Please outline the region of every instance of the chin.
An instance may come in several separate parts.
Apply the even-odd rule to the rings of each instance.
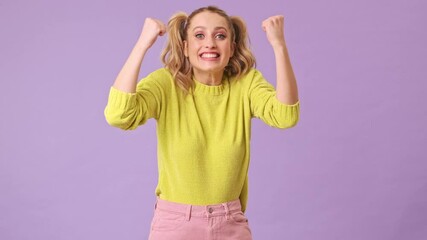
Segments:
[[[224,72],[226,65],[206,66],[197,66],[193,65],[193,69],[194,68],[201,72],[207,73],[211,73]]]

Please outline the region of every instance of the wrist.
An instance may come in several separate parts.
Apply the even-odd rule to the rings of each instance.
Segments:
[[[145,54],[148,50],[151,47],[144,42],[139,40],[138,40],[134,47],[134,50],[138,51],[141,54]]]
[[[275,54],[278,54],[287,53],[288,51],[286,44],[275,44],[277,45],[273,45],[273,50]]]
[[[276,41],[278,42],[273,42],[271,43],[272,47],[275,52],[277,51],[284,52],[282,51],[287,51],[287,49],[286,42],[284,41]]]

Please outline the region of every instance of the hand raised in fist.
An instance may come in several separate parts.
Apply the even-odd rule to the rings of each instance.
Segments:
[[[163,36],[166,32],[166,27],[164,23],[157,19],[151,18],[146,18],[144,24],[139,40],[146,48],[150,48],[155,42],[156,41],[158,36]]]
[[[284,17],[280,15],[276,15],[278,16],[274,16],[270,17],[262,22],[262,27],[263,29],[266,33],[268,40],[273,47],[286,45],[285,44],[284,31]]]

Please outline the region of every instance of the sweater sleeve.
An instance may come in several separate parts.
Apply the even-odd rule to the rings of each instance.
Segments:
[[[248,93],[250,104],[251,113],[253,117],[259,118],[263,121],[270,126],[283,129],[292,127],[296,125],[299,119],[299,101],[296,103],[291,105],[285,104],[279,101],[276,96],[276,91],[274,87],[265,79],[259,71],[254,69],[253,72],[252,81],[250,85]]]
[[[137,83],[136,93],[127,93],[119,90],[113,87],[110,88],[109,96],[107,105],[105,108],[104,113],[106,120],[110,125],[126,130],[132,130],[145,123],[148,119],[153,118],[158,119],[162,103],[162,98],[163,90],[155,77],[151,74]]]

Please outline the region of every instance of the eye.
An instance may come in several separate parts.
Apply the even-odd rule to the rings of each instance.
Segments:
[[[199,39],[203,39],[204,37],[204,35],[200,33],[196,34],[195,37]]]
[[[216,38],[221,39],[225,39],[226,37],[226,35],[221,33],[219,34],[218,35],[217,33]]]

